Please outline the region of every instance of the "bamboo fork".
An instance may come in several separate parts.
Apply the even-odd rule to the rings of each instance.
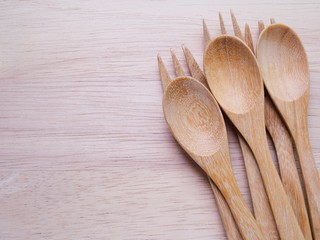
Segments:
[[[210,177],[219,188],[229,206],[242,234],[244,240],[265,239],[261,232],[260,228],[253,217],[240,192],[234,177],[230,163],[227,138],[223,117],[219,107],[209,90],[197,80],[193,78],[184,76],[180,76],[167,85],[165,85],[165,93],[163,99],[163,109],[165,117],[171,131],[175,138],[183,148],[194,160]],[[161,78],[167,78],[162,80],[165,84],[171,81],[169,76],[160,57],[158,56],[159,67]],[[178,74],[182,74],[182,69],[178,66],[176,70]]]
[[[297,169],[293,152],[293,146],[290,134],[287,129],[276,108],[269,97],[266,93],[265,102],[265,115],[266,125],[267,129],[270,134],[275,146],[276,151],[279,164],[280,173],[283,184],[300,226],[306,240],[311,240],[312,236],[311,227],[308,215],[305,201],[302,188]],[[264,28],[264,23],[261,21],[259,21],[259,36]],[[273,24],[275,23],[275,19],[270,19],[270,23]]]
[[[254,210],[254,214],[257,221],[260,225],[263,232],[267,239],[279,239],[279,235],[269,201],[264,185],[261,175],[254,156],[250,148],[240,134],[238,133],[238,137],[242,151],[251,195]],[[247,40],[245,41],[251,50],[253,51],[253,46],[251,34],[250,29],[248,25],[246,25],[244,38],[235,16],[231,10],[232,23],[235,35],[242,40]],[[221,32],[221,34],[227,34],[227,33],[222,15],[219,12],[219,17]],[[205,36],[210,39],[210,35],[208,31],[206,31]],[[204,21],[204,30],[208,30],[207,29],[206,25]]]
[[[216,199],[217,204],[219,209],[221,219],[228,239],[241,240],[242,238],[236,223],[226,201],[210,178],[209,177],[209,181]],[[192,77],[198,80],[202,83],[208,88],[208,87],[205,76],[189,49],[185,46],[183,45],[182,47],[185,57],[187,65]],[[181,68],[181,66],[179,67],[175,67],[175,69],[180,68]],[[205,38],[206,43],[208,39]]]

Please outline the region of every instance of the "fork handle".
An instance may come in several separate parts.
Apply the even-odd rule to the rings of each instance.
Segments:
[[[244,240],[260,240],[265,239],[261,231],[260,227],[254,218],[248,206],[244,200],[241,194],[238,186],[234,177],[231,165],[229,161],[218,161],[220,162],[215,162],[214,166],[207,169],[207,173],[214,182],[224,197],[228,205],[239,228],[241,234]]]
[[[309,136],[305,136],[297,134],[295,137],[297,151],[301,166],[303,178],[304,179],[306,192],[308,203],[310,218],[313,232],[313,236],[315,240],[320,240],[320,182],[319,173],[316,166],[313,155],[310,143]],[[304,133],[308,135],[307,129]]]
[[[312,240],[312,236],[310,223],[308,215],[305,201],[294,156],[291,137],[285,125],[275,107],[271,101],[269,97],[265,97],[265,121],[267,129],[273,141],[277,154],[281,177],[283,184],[285,190],[287,194],[296,216],[300,226],[306,240]]]
[[[258,166],[252,152],[250,148],[243,138],[239,134],[238,137],[243,155],[249,186],[254,212],[255,218],[259,224],[264,235],[267,236],[267,239],[278,240],[280,239],[279,235],[273,214],[266,191],[264,185]]]
[[[233,216],[227,203],[223,196],[219,190],[209,177],[208,177],[210,185],[214,194],[216,201],[220,214],[221,219],[227,236],[227,239],[233,239],[242,240],[242,237],[237,226]]]
[[[257,161],[270,203],[275,219],[281,239],[303,240],[304,238],[302,232],[295,215],[284,188],[274,164],[271,156],[266,137],[264,137],[259,139],[259,144],[256,144],[252,149]],[[262,128],[255,128],[255,134],[258,136],[267,136],[264,124]]]

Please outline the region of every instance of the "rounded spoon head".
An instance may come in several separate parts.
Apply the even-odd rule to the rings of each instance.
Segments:
[[[169,84],[163,97],[163,111],[171,132],[179,143],[190,155],[194,157],[198,156],[203,157],[212,155],[218,151],[226,138],[226,134],[225,125],[221,111],[217,103],[208,89],[196,80],[190,77],[179,77]]]
[[[223,35],[214,39],[207,47],[204,56],[204,68],[208,83],[213,94],[224,110],[239,114],[248,112],[259,100],[262,100],[263,92],[263,83],[261,79],[258,65],[255,57],[245,43],[236,37],[228,35]]]
[[[285,25],[281,24],[272,24],[261,33],[257,46],[257,57],[265,84],[269,92],[272,96],[284,101],[293,101],[300,98],[305,93],[309,86],[309,68],[306,54],[302,44],[298,36],[292,29]]]

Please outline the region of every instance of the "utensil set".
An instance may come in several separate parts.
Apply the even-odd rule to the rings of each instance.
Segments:
[[[204,74],[186,45],[182,47],[191,76],[187,76],[173,50],[171,52],[177,78],[171,79],[160,56],[158,55],[159,70],[164,92],[162,105],[165,118],[171,132],[180,145],[207,174],[214,194],[228,239],[320,239],[320,180],[312,152],[308,132],[308,122],[309,72],[306,54],[297,34],[286,25],[276,23],[272,18],[271,23],[265,30],[263,22],[259,21],[259,38],[255,53],[250,28],[246,23],[244,37],[233,12],[231,18],[235,36],[227,34],[222,15],[219,15],[221,35],[211,40],[207,25],[203,20],[204,45],[205,49],[203,60]],[[243,155],[253,204],[254,216],[241,195],[232,170],[224,115],[236,127]],[[301,167],[308,205],[306,205],[294,157],[291,137],[296,146]],[[271,156],[267,142],[266,127],[276,148],[280,172],[279,176]]]

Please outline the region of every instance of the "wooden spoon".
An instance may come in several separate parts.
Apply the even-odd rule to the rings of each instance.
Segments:
[[[313,233],[314,239],[320,240],[320,179],[314,159],[310,143],[308,128],[308,104],[310,79],[307,57],[301,41],[295,32],[287,26],[282,24],[273,24],[268,27],[262,32],[257,45],[257,55],[265,85],[273,101],[279,110],[291,134],[296,145],[306,191],[309,208],[309,212]]]
[[[263,83],[260,74],[258,65],[254,55],[244,42],[236,37],[227,35],[223,35],[218,37],[209,44],[205,52],[204,59],[204,69],[210,89],[224,111],[248,143],[252,151],[255,156],[263,179],[270,203],[280,235],[281,239],[304,239],[302,232],[285,192],[279,176],[273,162],[268,148],[266,134],[264,116],[264,98]]]
[[[260,172],[259,168],[257,164],[254,156],[250,148],[246,142],[243,138],[240,133],[237,133],[240,144],[242,152],[247,175],[254,213],[255,218],[260,226],[263,233],[266,238],[270,240],[279,240],[280,238],[269,201]],[[246,23],[245,31],[245,35],[243,35],[236,18],[232,11],[231,12],[232,23],[233,27],[235,36],[244,41],[254,54],[254,51],[251,33],[249,26]],[[227,34],[222,15],[219,12],[219,17],[221,32],[221,34]]]
[[[226,201],[221,193],[217,187],[212,181],[210,177],[208,176],[209,183],[214,194],[224,228],[228,239],[234,239],[241,240],[242,238],[229,207]],[[206,79],[202,71],[191,53],[187,47],[182,46],[185,56],[189,70],[193,78],[197,80],[203,84],[208,88],[206,84]],[[164,64],[160,56],[158,56],[158,62],[162,85],[165,93],[167,86],[171,81],[170,77]],[[187,76],[184,71],[176,55],[171,48],[172,61],[173,60],[176,76]]]
[[[265,115],[266,127],[273,141],[276,150],[279,166],[281,179],[290,202],[292,206],[302,231],[306,240],[313,240],[312,233],[304,196],[294,156],[293,149],[292,139],[288,130],[285,124],[275,106],[272,102],[267,93],[265,99]],[[259,28],[259,34],[261,34],[265,27],[263,22],[260,20],[258,24]],[[273,24],[275,23],[275,19],[270,19],[270,23]]]
[[[217,103],[207,88],[196,80],[190,77],[178,77],[167,86],[163,99],[163,111],[170,130],[175,138],[182,147],[207,174],[213,181],[222,193],[228,204],[239,227],[239,229],[244,239],[264,239],[260,229],[243,198],[234,177],[230,161],[226,129],[223,117],[220,109]]]

